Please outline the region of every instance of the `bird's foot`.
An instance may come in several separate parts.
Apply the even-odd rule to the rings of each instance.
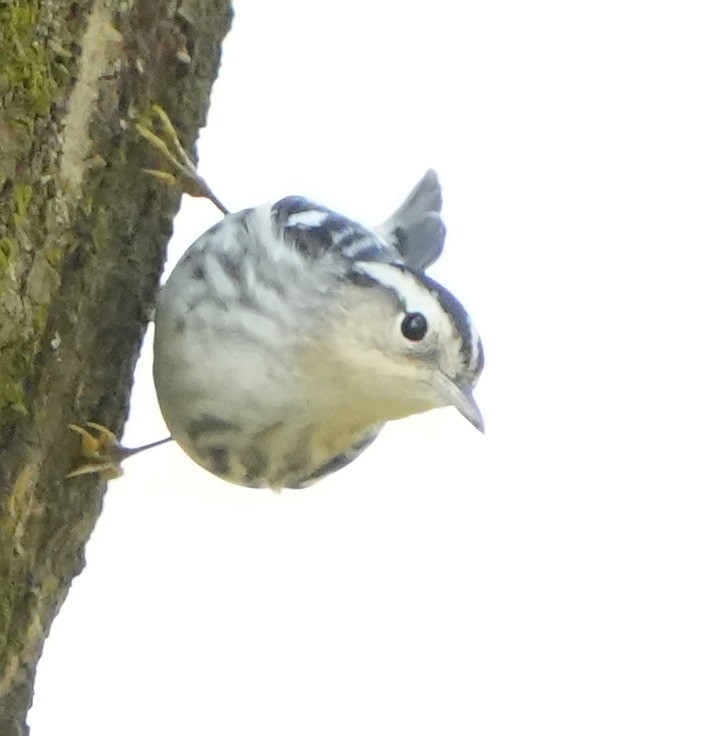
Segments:
[[[161,130],[161,134],[154,133],[153,124],[147,126],[140,123],[135,123],[135,127],[140,134],[175,170],[177,174],[155,169],[143,169],[146,173],[171,186],[176,186],[182,191],[194,197],[200,197],[208,199],[225,214],[229,212],[198,173],[195,165],[181,143],[177,132],[166,112],[159,105],[153,104],[152,109],[152,120],[156,121]]]
[[[86,422],[84,426],[69,424],[70,429],[80,435],[80,456],[81,462],[65,477],[69,478],[90,473],[99,473],[109,480],[122,476],[121,461],[129,454],[119,443],[114,433],[102,425],[92,422]],[[88,431],[87,427],[94,431]]]
[[[85,422],[83,426],[72,424],[68,425],[70,429],[80,435],[81,440],[80,451],[81,462],[66,476],[68,478],[90,473],[99,473],[109,480],[120,477],[123,473],[121,465],[122,461],[131,456],[143,451],[171,441],[170,437],[135,448],[126,448],[119,443],[114,433],[102,425],[92,422]]]

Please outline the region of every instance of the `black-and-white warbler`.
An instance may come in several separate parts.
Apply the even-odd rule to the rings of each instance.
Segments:
[[[278,488],[306,486],[345,466],[371,444],[387,421],[451,404],[482,432],[483,420],[471,393],[483,368],[483,349],[477,332],[462,305],[424,272],[442,253],[446,232],[440,216],[441,192],[436,174],[429,170],[397,211],[383,225],[371,230],[303,197],[288,197],[278,202],[230,214],[200,237],[181,258],[160,293],[155,317],[154,376],[160,407],[173,439],[201,466],[228,481],[245,486]],[[70,474],[119,471],[120,460],[140,450],[123,449],[110,431],[90,423],[97,436],[80,427],[83,455],[90,461]],[[166,114],[156,109],[177,154],[146,129],[139,129],[189,182],[189,192],[208,197],[222,210],[227,212],[200,177],[180,145]],[[161,179],[176,180],[163,172],[154,172]]]
[[[484,364],[478,333],[457,299],[423,272],[441,253],[446,232],[440,217],[440,189],[435,172],[429,171],[394,215],[374,231],[299,196],[229,215],[197,240],[178,263],[159,296],[155,320],[154,377],[162,413],[175,441],[199,464],[224,479],[244,486],[281,488],[305,486],[345,466],[371,444],[385,422],[444,405],[453,405],[480,430],[483,421],[471,393]]]

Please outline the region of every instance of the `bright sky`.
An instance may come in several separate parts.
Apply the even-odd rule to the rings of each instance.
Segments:
[[[370,225],[383,220],[431,165],[443,181],[448,237],[445,254],[431,272],[464,302],[482,333],[488,364],[475,394],[487,424],[484,438],[452,409],[437,411],[389,426],[359,461],[310,489],[273,493],[230,486],[197,467],[175,446],[162,447],[125,463],[125,477],[110,484],[102,516],[87,550],[87,568],[75,583],[44,649],[31,719],[33,736],[220,736],[441,734],[445,736],[696,734],[704,733],[703,456],[702,223],[704,136],[702,27],[698,2],[455,2],[241,0],[200,146],[201,172],[232,210],[295,193],[309,196]],[[150,376],[150,333],[136,381],[125,444],[137,445],[165,435]],[[177,221],[168,269],[194,239],[220,216],[209,203],[186,200]]]

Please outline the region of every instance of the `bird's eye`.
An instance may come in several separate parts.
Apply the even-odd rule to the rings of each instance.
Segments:
[[[416,342],[422,340],[426,334],[428,327],[427,321],[423,314],[419,313],[408,313],[402,321],[401,328],[402,334],[409,340]]]

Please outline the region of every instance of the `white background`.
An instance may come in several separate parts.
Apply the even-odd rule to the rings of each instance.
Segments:
[[[241,0],[200,146],[200,171],[232,210],[297,192],[372,225],[384,219],[430,165],[437,169],[444,185],[448,246],[431,274],[454,291],[472,313],[484,340],[488,364],[475,395],[487,420],[484,438],[451,409],[390,425],[370,450],[351,466],[309,490],[273,493],[230,486],[199,469],[171,445],[126,462],[126,476],[110,485],[102,517],[87,550],[87,569],[76,581],[44,649],[31,719],[33,736],[218,736],[430,734],[455,735],[704,734],[703,458],[702,201],[704,195],[703,28],[695,2],[528,2]],[[151,384],[149,344],[138,371],[125,443],[132,446],[165,435]],[[209,203],[185,200],[172,245],[170,264],[219,214]]]

